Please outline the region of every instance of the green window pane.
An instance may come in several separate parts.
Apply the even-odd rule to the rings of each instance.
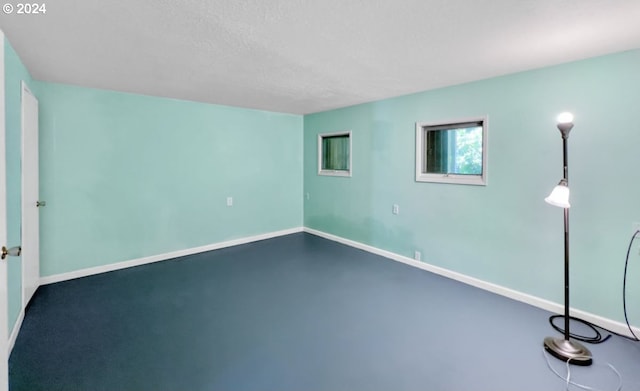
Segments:
[[[425,129],[425,143],[423,165],[423,173],[451,174],[462,175],[482,175],[482,141],[483,127],[480,125],[461,128],[451,128]]]
[[[345,171],[349,170],[349,135],[338,135],[336,136],[326,136],[322,138],[322,170],[343,170]]]

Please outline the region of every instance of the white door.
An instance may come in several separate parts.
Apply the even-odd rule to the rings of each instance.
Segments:
[[[39,253],[39,190],[38,147],[38,101],[23,81],[22,86],[22,238],[21,242],[22,248],[22,267],[23,285],[22,305],[24,309],[38,287],[40,274],[39,267],[40,258]]]
[[[7,237],[6,234],[7,223],[6,214],[6,161],[5,132],[5,99],[4,95],[5,89],[4,81],[5,77],[4,64],[4,34],[0,30],[0,246],[6,244]],[[0,260],[0,391],[4,391],[8,390],[8,336],[7,275],[7,265],[6,260]]]

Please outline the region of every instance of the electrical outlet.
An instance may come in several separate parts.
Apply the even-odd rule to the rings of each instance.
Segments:
[[[233,197],[227,197],[226,203],[228,207],[229,207],[233,206]]]
[[[398,215],[399,213],[399,206],[398,204],[394,204],[392,208],[392,212],[393,214]]]
[[[421,261],[421,252],[419,251],[415,251],[414,254],[414,259],[417,261]]]
[[[306,194],[306,199],[309,200],[310,198],[310,194],[308,191]]]

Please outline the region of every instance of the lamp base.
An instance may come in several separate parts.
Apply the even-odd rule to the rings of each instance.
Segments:
[[[588,366],[592,364],[592,354],[586,347],[578,342],[562,338],[546,337],[544,340],[544,346],[545,350],[555,357],[563,361],[570,361],[568,363],[583,366]]]

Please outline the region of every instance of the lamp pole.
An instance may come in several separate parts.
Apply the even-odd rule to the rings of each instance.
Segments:
[[[562,113],[558,119],[558,128],[561,132],[563,143],[563,178],[552,194],[545,200],[551,204],[563,207],[564,213],[564,338],[546,337],[544,340],[544,347],[550,354],[559,359],[577,365],[587,366],[592,364],[592,357],[591,353],[585,346],[578,342],[570,340],[570,303],[569,299],[570,295],[569,282],[570,271],[569,266],[569,207],[568,198],[569,194],[568,181],[568,160],[567,145],[569,133],[573,126],[573,116],[568,113]],[[566,198],[558,202],[554,199],[554,194],[559,189],[565,190],[561,192]]]
[[[569,208],[565,206],[564,211],[564,308],[564,339],[569,342],[570,338],[570,290],[569,286],[570,282],[569,275],[570,275],[569,266]],[[573,126],[573,123],[569,122],[557,124],[562,136],[563,148],[563,177],[567,187],[569,186],[568,177],[568,150],[567,146],[569,133]]]

